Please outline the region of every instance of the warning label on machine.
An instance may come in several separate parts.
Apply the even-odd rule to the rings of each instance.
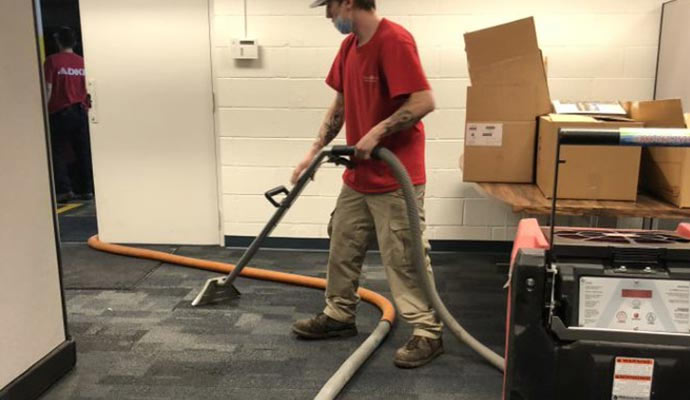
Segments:
[[[615,361],[615,367],[612,400],[650,400],[651,394],[654,366],[654,359],[627,358],[619,357]]]

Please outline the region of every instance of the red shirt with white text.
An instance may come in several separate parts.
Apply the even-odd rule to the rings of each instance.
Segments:
[[[84,62],[82,57],[74,53],[66,52],[60,52],[47,57],[44,70],[46,82],[52,85],[51,97],[48,103],[49,113],[57,112],[74,104],[81,103],[87,109],[87,92],[86,88]]]

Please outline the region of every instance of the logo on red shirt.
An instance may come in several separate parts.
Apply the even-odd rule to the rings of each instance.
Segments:
[[[85,69],[81,68],[67,68],[63,67],[59,69],[57,74],[59,75],[78,76],[85,76]]]

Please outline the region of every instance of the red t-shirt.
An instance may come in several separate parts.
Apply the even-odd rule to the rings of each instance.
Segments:
[[[333,89],[344,94],[345,108],[346,136],[347,144],[353,146],[377,124],[388,118],[406,102],[409,94],[430,89],[418,55],[416,44],[411,34],[401,26],[383,18],[371,40],[359,48],[357,37],[352,33],[343,42],[326,81]],[[426,183],[425,164],[425,140],[424,125],[420,122],[409,130],[397,132],[382,140],[380,145],[389,149],[398,157],[406,168],[414,185]],[[398,189],[399,185],[386,164],[377,160],[356,160],[356,168],[346,170],[343,176],[344,182],[354,190],[364,193],[384,193]]]
[[[84,63],[83,58],[74,53],[64,52],[60,52],[46,58],[44,71],[46,83],[52,84],[51,98],[48,103],[49,114],[61,110],[74,104],[81,103],[87,108],[87,95],[85,77]]]

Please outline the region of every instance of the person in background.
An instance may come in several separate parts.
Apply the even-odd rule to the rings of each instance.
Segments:
[[[84,61],[82,57],[74,53],[73,49],[76,44],[76,38],[74,30],[68,27],[61,27],[53,36],[57,43],[60,52],[47,57],[44,68],[47,92],[53,166],[55,189],[58,203],[63,203],[74,199],[89,200],[93,198],[93,185],[90,144],[87,113],[90,106],[86,89]]]
[[[336,91],[335,99],[327,114],[318,136],[306,155],[293,172],[292,183],[296,181],[318,153],[336,137],[345,123],[347,144],[356,147],[355,168],[346,170],[343,177],[344,183],[329,224],[330,244],[325,310],[313,318],[297,321],[292,329],[300,338],[321,339],[356,335],[355,315],[359,297],[357,293],[365,253],[371,241],[377,239],[393,298],[402,318],[413,326],[412,337],[394,354],[394,365],[404,368],[413,368],[427,364],[443,352],[442,326],[423,291],[411,258],[411,233],[402,190],[390,170],[383,162],[371,159],[371,150],[380,145],[392,151],[406,168],[415,187],[421,227],[424,233],[425,153],[425,131],[421,119],[435,108],[432,92],[421,65],[415,41],[410,33],[401,26],[377,15],[375,0],[316,0],[311,7],[326,6],[326,16],[342,34],[346,35],[325,82]],[[424,237],[427,273],[433,282],[428,240]]]

